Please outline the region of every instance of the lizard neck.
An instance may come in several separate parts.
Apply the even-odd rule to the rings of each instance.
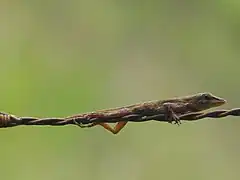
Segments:
[[[197,106],[191,103],[186,103],[186,108],[188,112],[198,112],[203,110],[200,110],[196,107]]]

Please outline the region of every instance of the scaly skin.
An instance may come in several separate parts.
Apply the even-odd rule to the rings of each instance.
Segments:
[[[117,108],[97,111],[96,112],[88,113],[77,116],[71,117],[74,119],[81,118],[90,120],[85,125],[74,122],[83,128],[88,127],[92,127],[98,125],[103,126],[107,130],[113,133],[113,134],[117,134],[127,123],[127,121],[120,121],[122,117],[135,114],[136,115],[140,114],[142,116],[149,116],[161,114],[165,116],[163,117],[170,123],[174,122],[179,125],[181,123],[178,117],[184,114],[194,112],[198,112],[215,107],[220,106],[226,103],[226,100],[213,95],[210,93],[198,93],[198,94],[182,97],[175,98],[164,100],[152,101],[131,105],[124,107]],[[117,122],[116,126],[113,128],[106,123],[112,123]]]

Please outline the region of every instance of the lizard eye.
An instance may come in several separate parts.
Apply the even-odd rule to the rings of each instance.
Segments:
[[[212,97],[208,94],[203,94],[202,97],[206,100],[210,100],[211,98]]]

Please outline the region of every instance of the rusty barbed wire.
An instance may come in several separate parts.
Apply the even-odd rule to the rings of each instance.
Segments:
[[[164,115],[144,116],[140,114],[135,114],[124,116],[120,118],[114,118],[116,119],[108,118],[86,118],[86,116],[82,115],[81,114],[63,118],[47,118],[25,117],[17,117],[17,116],[1,112],[0,113],[0,128],[5,128],[17,126],[22,125],[44,125],[57,126],[72,125],[85,124],[89,124],[97,122],[104,122],[113,123],[121,121],[142,122],[153,120],[157,121],[168,122],[165,117]],[[222,118],[228,116],[240,116],[240,108],[235,108],[237,109],[225,110],[218,110],[205,113],[201,112],[185,114],[180,116],[180,120],[187,121],[194,121],[206,118]]]

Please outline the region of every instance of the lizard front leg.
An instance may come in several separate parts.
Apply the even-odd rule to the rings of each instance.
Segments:
[[[163,106],[165,115],[165,119],[168,120],[169,123],[172,123],[174,120],[175,124],[180,125],[181,123],[180,119],[179,118],[175,112],[174,113],[174,108],[176,108],[176,104],[172,103],[164,103]]]

